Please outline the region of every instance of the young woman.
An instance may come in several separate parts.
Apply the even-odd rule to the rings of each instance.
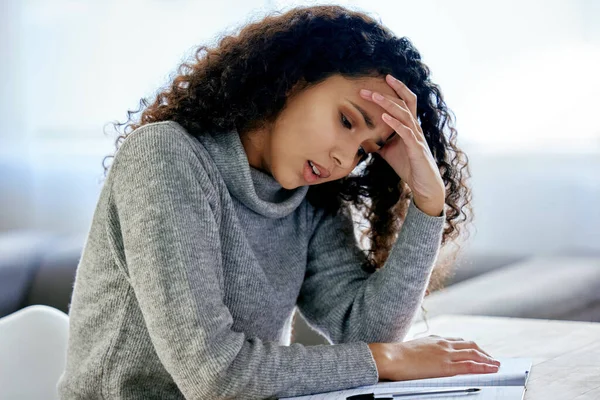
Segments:
[[[152,104],[142,100],[140,119],[134,122],[131,111],[96,208],[77,273],[70,311],[70,332],[67,366],[58,387],[63,399],[254,399],[292,396],[372,384],[382,380],[399,380],[497,371],[499,363],[472,342],[457,338],[429,337],[402,342],[428,288],[441,246],[457,235],[457,220],[469,202],[469,192],[461,176],[467,165],[455,143],[455,129],[444,130],[450,117],[438,86],[429,80],[429,71],[408,39],[398,38],[368,16],[337,6],[297,8],[246,26],[237,36],[224,37],[215,49],[200,48],[193,63],[183,63],[169,88],[159,93]],[[290,342],[292,316],[296,307],[312,326],[328,338],[332,345],[307,346]],[[362,249],[354,235],[353,215],[359,212],[369,224],[369,245]]]

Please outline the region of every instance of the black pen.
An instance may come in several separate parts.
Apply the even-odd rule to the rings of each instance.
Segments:
[[[450,389],[431,390],[417,391],[413,392],[399,393],[385,393],[377,394],[377,396],[393,396],[391,397],[375,397],[375,393],[370,393],[354,395],[347,397],[346,396],[346,400],[392,400],[397,397],[405,396],[428,395],[438,394],[461,393],[469,394],[478,392],[482,389],[478,388],[458,389],[448,388]]]

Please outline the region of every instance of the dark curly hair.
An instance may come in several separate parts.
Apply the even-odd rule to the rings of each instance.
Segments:
[[[441,245],[459,237],[459,224],[473,218],[470,206],[471,193],[464,180],[470,176],[467,157],[456,145],[456,132],[439,87],[429,79],[430,71],[409,39],[395,37],[390,30],[363,13],[335,5],[322,5],[309,7],[297,7],[285,12],[278,12],[246,26],[236,35],[223,36],[216,47],[201,46],[196,49],[193,62],[182,62],[168,87],[158,92],[151,104],[142,97],[137,111],[127,111],[128,120],[123,123],[113,123],[117,130],[125,126],[115,144],[116,150],[129,133],[143,125],[159,121],[175,120],[194,136],[227,132],[235,129],[241,135],[274,122],[286,104],[286,100],[295,93],[337,74],[349,79],[384,76],[389,73],[403,81],[418,98],[417,112],[424,135],[438,166],[446,188],[446,221]],[[383,266],[402,226],[412,194],[407,186],[383,158],[374,153],[355,170],[363,170],[338,180],[311,186],[306,196],[313,206],[324,208],[333,213],[340,211],[355,215],[359,214],[368,222],[362,236],[370,243],[362,248],[367,256],[363,268],[371,272]],[[447,258],[438,257],[426,294],[443,286],[450,267],[456,259],[457,250]],[[104,158],[105,175],[108,170],[105,162],[111,155]],[[141,112],[140,118],[134,120],[133,116]]]

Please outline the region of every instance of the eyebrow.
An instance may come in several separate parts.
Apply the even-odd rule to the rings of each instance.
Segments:
[[[371,130],[375,129],[375,126],[371,117],[365,110],[355,103],[350,100],[348,100],[359,112],[362,116],[367,127]],[[397,132],[392,132],[392,134],[386,139],[380,139],[376,143],[380,148],[384,146],[386,142],[390,140],[395,134]]]

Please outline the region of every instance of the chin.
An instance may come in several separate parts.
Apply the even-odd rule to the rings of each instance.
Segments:
[[[287,190],[291,190],[296,188],[300,186],[296,182],[286,179],[279,174],[277,170],[273,169],[271,172],[271,175],[282,187],[283,188]]]
[[[282,185],[283,188],[287,190],[292,190],[296,189],[301,186],[299,185]]]
[[[278,181],[283,188],[287,190],[291,190],[296,189],[305,185],[298,184],[298,182],[287,182],[283,181],[283,182]]]

